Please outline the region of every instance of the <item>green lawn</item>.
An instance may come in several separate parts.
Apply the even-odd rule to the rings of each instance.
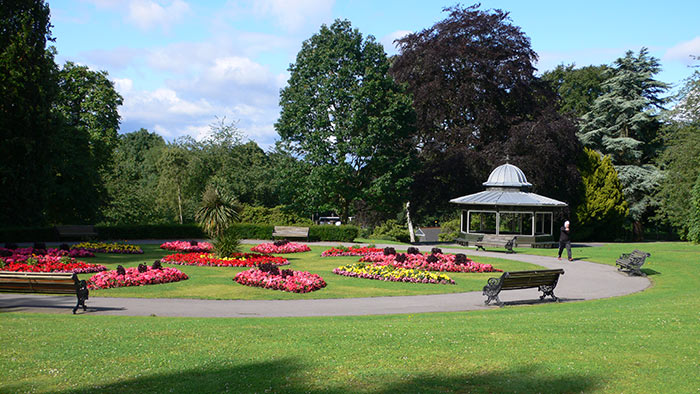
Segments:
[[[297,294],[240,285],[232,280],[236,273],[250,268],[208,267],[169,265],[185,272],[191,279],[175,283],[90,291],[90,297],[191,298],[218,299],[307,299],[394,296],[476,291],[482,289],[489,277],[497,276],[501,273],[446,273],[456,281],[456,285],[418,284],[389,282],[352,278],[333,274],[332,270],[339,266],[356,262],[360,257],[320,257],[321,252],[331,247],[313,246],[310,252],[281,255],[290,261],[289,269],[308,271],[321,275],[328,284],[326,288],[306,294]],[[115,269],[118,264],[128,267],[144,262],[152,264],[153,260],[170,253],[159,249],[157,245],[143,245],[144,255],[117,255],[99,254],[95,259],[84,259],[88,262],[104,264],[110,269]],[[496,268],[504,270],[520,270],[537,268],[531,264],[499,259],[477,258],[478,262],[491,264]],[[249,251],[252,245],[244,245],[243,250]],[[93,274],[85,274],[80,277],[85,280]]]
[[[700,388],[700,247],[682,243],[621,244],[575,251],[576,256],[612,264],[619,253],[637,248],[653,253],[647,264],[654,286],[643,292],[621,297],[583,302],[521,306],[473,312],[354,317],[210,319],[147,317],[120,317],[56,314],[4,313],[0,319],[0,392],[282,392],[342,393],[453,392],[539,392],[694,393]]]

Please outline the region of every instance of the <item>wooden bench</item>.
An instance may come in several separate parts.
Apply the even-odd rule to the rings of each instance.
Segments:
[[[0,271],[0,291],[4,292],[23,293],[73,294],[77,296],[77,303],[73,310],[73,315],[81,305],[85,311],[86,309],[85,301],[88,299],[89,292],[87,288],[87,284],[85,280],[78,280],[77,274],[73,273],[30,272],[22,272]]]
[[[70,238],[79,238],[79,239],[95,237],[98,235],[93,225],[63,225],[61,226],[56,226],[55,228],[58,234],[59,239]]]
[[[512,248],[517,245],[517,236],[507,236],[493,235],[487,234],[474,244],[478,250],[479,248],[485,251],[485,246],[492,247],[504,247],[507,253],[515,253]]]
[[[616,260],[616,265],[619,266],[618,270],[626,272],[628,276],[635,275],[642,276],[646,276],[641,270],[641,266],[644,264],[647,257],[650,257],[650,253],[647,253],[636,249],[631,253],[627,254],[623,254]]]
[[[307,227],[280,226],[275,226],[272,234],[272,238],[278,237],[285,238],[304,238],[308,241],[309,232],[309,228]]]
[[[564,274],[564,269],[553,269],[549,270],[517,271],[503,273],[500,278],[489,278],[487,284],[483,289],[483,295],[487,296],[485,303],[487,306],[492,301],[496,301],[497,305],[503,306],[503,302],[497,297],[502,290],[512,290],[519,289],[536,288],[543,293],[540,297],[541,301],[547,296],[551,296],[554,301],[558,301],[558,298],[554,295],[553,291],[558,282],[559,276]]]

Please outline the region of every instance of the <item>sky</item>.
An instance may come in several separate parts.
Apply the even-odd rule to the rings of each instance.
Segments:
[[[207,135],[211,125],[220,121],[234,122],[247,138],[256,142],[264,149],[270,149],[278,138],[274,125],[279,115],[279,91],[287,84],[289,65],[294,62],[303,42],[317,32],[322,24],[330,25],[335,19],[346,19],[365,36],[372,34],[390,56],[397,53],[392,40],[429,27],[448,16],[443,10],[457,2],[400,0],[248,0],[48,0],[59,66],[68,61],[87,66],[96,71],[106,71],[125,101],[119,109],[121,117],[120,134],[144,128],[170,141],[185,134],[200,139]],[[611,64],[629,50],[637,52],[644,46],[660,61],[663,70],[655,77],[677,88],[693,72],[691,55],[700,56],[700,1],[594,0],[581,1],[541,0],[483,0],[480,9],[499,9],[509,12],[512,23],[520,27],[539,56],[538,74],[562,64],[589,65]]]

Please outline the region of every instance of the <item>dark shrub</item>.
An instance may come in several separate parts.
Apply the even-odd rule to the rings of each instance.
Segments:
[[[459,265],[463,265],[466,264],[467,260],[467,258],[465,254],[456,254],[455,257],[455,261],[454,259],[455,264]]]
[[[407,250],[407,254],[409,254],[416,255],[421,254],[418,248],[414,247],[409,247]]]
[[[434,247],[436,248],[432,248],[431,251],[432,254],[442,254],[442,250],[440,248]]]
[[[15,243],[5,243],[5,248],[8,249],[13,249],[13,250],[18,248],[18,245]]]
[[[274,245],[278,247],[288,244],[290,241],[286,239],[281,239],[283,240],[277,240],[273,242]]]
[[[161,270],[162,268],[161,260],[155,260],[152,266],[152,270],[153,269]]]
[[[126,273],[125,269],[122,265],[118,265],[116,269],[117,274],[122,276],[126,275]]]
[[[8,257],[12,256],[13,253],[12,250],[4,248],[0,248],[0,257]]]
[[[144,272],[148,271],[148,268],[146,264],[139,264],[138,266],[138,270],[140,273],[144,273]]]
[[[67,244],[66,243],[62,243],[61,245],[60,243],[59,249],[62,250],[66,251],[70,251],[70,246]]]
[[[259,269],[264,272],[270,273],[272,275],[280,275],[280,273],[279,268],[275,265],[271,263],[264,263],[259,265]]]
[[[400,263],[406,262],[407,258],[406,254],[401,253],[396,255],[395,260],[396,261]]]
[[[431,254],[426,257],[426,261],[429,263],[435,263],[439,261],[438,257],[433,254]]]
[[[33,247],[35,249],[46,249],[46,244],[43,242],[34,242]]]
[[[396,251],[395,248],[391,247],[387,247],[383,249],[383,254],[388,256],[389,255],[396,255]]]
[[[280,276],[281,274],[282,278],[285,278],[289,276],[293,276],[293,270],[289,269],[284,269],[280,271]]]
[[[198,246],[198,241],[194,240],[190,240],[192,241],[189,241],[190,245],[193,246]]]

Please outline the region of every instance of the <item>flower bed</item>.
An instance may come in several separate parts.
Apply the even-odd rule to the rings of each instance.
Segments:
[[[344,276],[398,282],[424,283],[443,284],[456,284],[449,276],[443,274],[439,274],[423,270],[413,269],[397,268],[390,265],[379,265],[363,263],[362,262],[343,266],[334,269],[333,273]]]
[[[310,273],[306,271],[295,271],[288,269],[280,270],[275,267],[271,271],[255,268],[240,272],[235,276],[233,280],[242,285],[278,290],[297,293],[306,293],[318,290],[326,286],[326,282],[319,275]]]
[[[84,242],[71,246],[71,249],[78,248],[83,248],[88,250],[92,252],[107,253],[124,254],[143,254],[143,251],[140,246],[127,244],[110,243],[98,242]]]
[[[491,264],[483,264],[475,262],[463,255],[459,258],[451,254],[432,254],[428,255],[418,254],[407,254],[385,255],[382,253],[373,253],[364,256],[359,260],[362,262],[371,262],[380,265],[389,265],[397,268],[416,269],[445,272],[464,272],[468,273],[491,272],[501,272],[501,270],[493,268]]]
[[[363,256],[368,254],[377,253],[381,253],[384,249],[369,247],[365,247],[353,246],[349,248],[342,246],[337,246],[339,247],[334,247],[325,251],[320,255],[323,257],[328,257],[351,256]]]
[[[227,267],[254,267],[266,263],[270,263],[278,266],[283,265],[289,265],[287,258],[248,253],[236,253],[233,257],[227,258],[219,258],[210,253],[187,253],[185,254],[175,254],[166,256],[161,260],[163,263],[183,265],[208,266]]]
[[[186,274],[175,268],[165,267],[157,268],[142,266],[144,268],[133,267],[124,269],[124,273],[117,272],[120,270],[111,270],[93,275],[87,282],[90,290],[133,286],[141,286],[145,285],[175,282],[188,279]]]
[[[0,256],[4,256],[8,257],[12,255],[34,255],[65,256],[76,258],[79,257],[95,257],[94,253],[84,248],[78,248],[66,250],[56,248],[40,249],[35,249],[31,247],[27,248],[22,248],[12,249],[0,248]]]
[[[260,244],[251,248],[252,252],[260,253],[273,254],[279,254],[292,253],[307,252],[311,250],[307,245],[298,243],[290,242],[279,244],[276,242],[274,243],[266,243]]]
[[[181,241],[176,241],[166,242],[160,245],[160,248],[166,250],[183,252],[194,253],[205,253],[213,251],[213,244],[206,242],[197,242]]]
[[[65,256],[19,255],[17,254],[12,256],[0,258],[0,270],[20,272],[60,272],[83,273],[91,273],[103,271],[107,269],[104,265],[90,264]]]

